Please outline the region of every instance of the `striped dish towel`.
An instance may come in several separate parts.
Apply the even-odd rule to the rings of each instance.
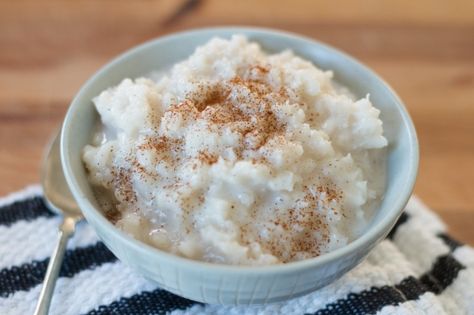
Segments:
[[[91,228],[86,224],[80,224],[75,235],[69,243],[51,307],[50,314],[87,314],[91,315],[114,314],[328,314],[474,314],[474,248],[458,243],[448,236],[444,224],[416,198],[412,198],[400,220],[387,238],[378,245],[364,262],[334,283],[314,293],[283,303],[246,307],[231,307],[200,304],[169,293],[135,273],[122,263],[99,241]],[[38,297],[50,254],[53,248],[60,219],[44,206],[39,186],[32,186],[22,191],[0,199],[0,315],[17,314],[32,314]]]

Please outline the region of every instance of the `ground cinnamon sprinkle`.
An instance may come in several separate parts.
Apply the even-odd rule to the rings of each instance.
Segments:
[[[197,89],[193,93],[188,93],[185,100],[170,107],[168,114],[179,115],[185,119],[197,119],[206,121],[210,131],[221,130],[228,125],[234,132],[238,132],[244,140],[239,148],[234,148],[240,159],[244,150],[258,150],[271,139],[277,143],[286,141],[283,135],[286,127],[284,123],[279,121],[275,113],[275,104],[282,104],[288,97],[288,91],[282,87],[275,92],[273,88],[263,80],[257,79],[270,71],[268,67],[257,65],[250,68],[246,79],[240,76],[236,76],[229,80],[210,85],[199,84]],[[314,196],[306,187],[307,192],[305,198],[308,206],[302,209],[289,209],[287,214],[274,220],[273,225],[286,231],[284,238],[268,240],[259,239],[263,246],[283,262],[294,260],[298,253],[303,252],[316,256],[320,254],[320,246],[329,240],[328,227],[325,219],[316,212],[318,208],[318,196]],[[200,150],[196,158],[202,163],[212,165],[218,161],[218,156],[206,150]],[[319,195],[324,194],[328,202],[340,197],[339,193],[335,189],[319,186],[316,190]],[[159,139],[149,144],[157,150],[169,150],[169,139]],[[244,225],[240,230],[240,239],[243,244],[248,244],[252,241],[247,237],[250,227]],[[297,226],[303,232],[297,233],[290,231]],[[322,236],[318,240],[314,236],[315,230]],[[252,159],[252,163],[261,163],[266,161]],[[193,170],[198,166],[194,163]],[[282,244],[289,244],[289,248]]]
[[[219,158],[215,155],[210,154],[209,152],[201,151],[199,153],[199,157],[198,157],[201,162],[205,163],[210,165],[216,163],[218,159]]]
[[[381,129],[381,122],[368,97],[357,101],[339,90],[339,86],[332,81],[330,72],[320,69],[290,51],[270,55],[243,36],[236,35],[229,39],[215,38],[169,69],[146,78],[125,79],[118,85],[105,90],[92,100],[103,122],[91,144],[84,147],[83,158],[91,184],[104,188],[118,212],[103,210],[108,219],[115,222],[118,227],[144,241],[164,250],[193,259],[230,264],[263,265],[301,260],[328,252],[352,241],[367,223],[365,203],[378,197],[383,188],[371,184],[371,180],[378,181],[376,167],[372,170],[372,153],[387,144]]]
[[[117,222],[121,217],[121,212],[116,209],[109,209],[104,212],[106,218],[113,223]]]
[[[272,234],[276,233],[282,236],[280,237],[264,238],[258,236],[258,242],[273,255],[277,257],[283,262],[289,262],[298,259],[299,254],[309,255],[313,257],[320,255],[323,247],[330,241],[329,226],[326,217],[320,210],[321,206],[332,211],[331,202],[340,202],[343,198],[342,193],[333,184],[326,184],[313,188],[305,186],[304,188],[305,194],[304,199],[306,206],[298,208],[291,208],[272,219],[266,227]],[[241,233],[241,237],[247,244],[249,240],[245,235]],[[278,209],[274,208],[274,213],[281,213]],[[277,233],[278,229],[284,230],[284,233]],[[258,234],[258,231],[254,231],[251,235]],[[297,203],[302,200],[296,200]]]
[[[282,87],[275,91],[268,83],[258,78],[270,71],[268,67],[261,65],[255,65],[249,69],[245,79],[240,76],[236,76],[229,80],[213,84],[198,83],[195,91],[187,94],[184,100],[171,105],[163,115],[169,117],[178,116],[185,121],[200,120],[206,121],[209,128],[216,128],[219,132],[228,127],[242,136],[241,146],[234,148],[236,154],[240,159],[245,150],[258,150],[272,138],[279,137],[287,127],[277,119],[272,105],[282,103],[288,96],[287,90]],[[157,154],[159,160],[167,161],[172,168],[176,169],[180,161],[177,157],[183,152],[185,143],[184,139],[161,136],[156,137],[152,136],[145,138],[137,147],[138,151],[154,150]],[[146,168],[133,158],[130,162],[131,169],[120,168],[113,176],[117,178],[114,183],[116,188],[124,197],[126,202],[133,202],[137,197],[133,194],[131,179],[132,173],[137,173],[143,179],[146,174],[150,175]],[[195,158],[202,163],[212,165],[218,161],[218,156],[205,150],[200,150]],[[265,158],[256,159],[252,158],[253,163],[266,163]],[[196,170],[197,164],[193,164],[192,168]]]
[[[136,192],[134,191],[133,186],[131,180],[131,172],[125,168],[119,167],[121,168],[115,168],[111,171],[114,179],[113,181],[113,185],[121,198],[127,203],[132,204],[136,202],[137,200]]]
[[[210,131],[216,131],[220,132],[227,127],[241,135],[243,139],[241,146],[233,148],[238,158],[242,158],[242,153],[246,150],[257,150],[266,144],[268,140],[284,132],[286,126],[277,119],[272,105],[283,103],[288,97],[287,91],[282,87],[276,91],[266,82],[257,78],[251,78],[259,75],[263,75],[269,72],[269,68],[261,65],[255,65],[249,69],[247,78],[236,76],[227,81],[209,84],[199,83],[194,91],[187,94],[185,100],[170,106],[164,115],[177,115],[184,120],[201,120],[206,121]],[[159,139],[145,146],[154,146],[157,151],[169,150],[167,139]],[[208,152],[200,151],[198,159],[209,164],[215,163],[218,159]]]

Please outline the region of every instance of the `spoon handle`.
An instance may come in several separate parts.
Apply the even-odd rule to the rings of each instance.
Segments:
[[[76,222],[76,218],[69,216],[65,216],[59,230],[59,238],[48,265],[42,289],[40,294],[38,303],[35,310],[34,315],[47,315],[49,308],[57,278],[60,270],[67,244],[70,237],[74,234]]]

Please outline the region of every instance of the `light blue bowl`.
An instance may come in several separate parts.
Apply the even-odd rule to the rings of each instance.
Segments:
[[[231,27],[203,29],[180,33],[153,40],[130,50],[118,57],[98,71],[81,89],[72,102],[63,125],[61,139],[61,156],[66,178],[73,194],[87,220],[110,250],[122,261],[143,275],[157,282],[165,289],[186,298],[207,303],[230,304],[257,304],[280,301],[305,294],[329,284],[360,263],[374,246],[387,235],[401,213],[412,192],[418,168],[418,145],[414,126],[404,106],[393,90],[373,72],[349,56],[335,49],[311,39],[284,32],[254,28]],[[385,196],[372,221],[362,236],[344,247],[319,257],[286,264],[259,267],[222,265],[190,260],[167,253],[135,240],[119,230],[104,217],[94,197],[81,160],[81,149],[91,141],[93,128],[99,118],[90,100],[103,90],[117,84],[125,77],[138,77],[153,70],[167,67],[189,56],[197,46],[203,44],[215,36],[228,37],[236,33],[245,34],[251,40],[260,43],[267,52],[277,52],[290,48],[297,54],[311,61],[319,67],[334,70],[336,80],[350,88],[360,98],[370,93],[372,102],[381,112],[385,135],[389,141],[387,171],[387,185]]]

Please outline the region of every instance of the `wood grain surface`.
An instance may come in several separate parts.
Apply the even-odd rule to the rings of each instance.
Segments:
[[[417,128],[421,152],[420,170],[415,192],[446,221],[452,234],[464,242],[474,244],[474,1],[400,0],[387,1],[371,0],[345,1],[307,0],[277,1],[273,0],[255,1],[169,1],[135,0],[78,1],[0,0],[0,196],[39,181],[38,172],[43,147],[60,123],[73,96],[86,79],[111,58],[130,47],[152,38],[175,31],[214,25],[250,25],[270,27],[296,32],[326,42],[351,54],[371,67],[390,83],[406,103]]]

